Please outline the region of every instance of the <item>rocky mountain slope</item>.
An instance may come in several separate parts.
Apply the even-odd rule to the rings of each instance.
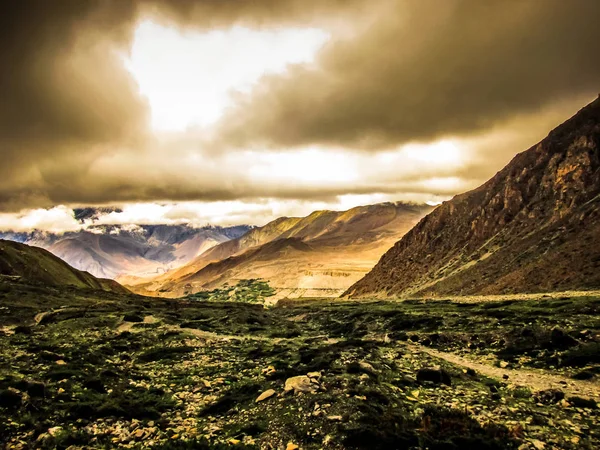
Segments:
[[[151,280],[128,285],[135,291],[152,295],[169,296],[181,296],[221,286],[226,283],[236,284],[237,280],[259,278],[266,280],[282,294],[296,296],[337,296],[367,272],[390,246],[433,208],[429,206],[399,203],[386,203],[353,208],[347,211],[317,211],[303,218],[279,218],[262,227],[255,228],[243,236],[215,246],[185,266]]]
[[[486,294],[553,291],[575,289],[591,289],[600,287],[600,118],[600,97],[555,129],[541,142],[517,156],[502,170],[482,186],[446,202],[422,220],[386,253],[370,273],[346,291],[350,297],[431,296],[451,294]]]
[[[80,288],[95,289],[109,291],[116,293],[126,293],[129,291],[113,280],[96,278],[87,272],[80,271],[70,266],[65,262],[45,249],[11,241],[0,240],[0,278],[16,281],[20,281],[47,286],[72,286]]]
[[[105,225],[103,226],[91,226],[84,230],[59,235],[37,231],[30,233],[0,233],[0,237],[45,248],[79,270],[85,270],[98,277],[115,278],[120,275],[147,276],[154,275],[182,266],[213,246],[242,235],[251,228],[247,226],[239,226],[226,228],[209,226],[200,228],[195,228],[184,225],[147,225],[135,226]],[[90,214],[95,213],[95,209],[79,210],[77,218],[83,221],[90,218]]]

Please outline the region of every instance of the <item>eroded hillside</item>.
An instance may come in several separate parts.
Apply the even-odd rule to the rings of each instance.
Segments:
[[[600,97],[550,133],[547,138],[528,150],[517,155],[507,166],[481,187],[453,198],[427,216],[388,251],[370,273],[350,288],[345,294],[355,297],[463,294],[490,294],[520,292],[539,292],[570,289],[592,289],[600,287],[600,228]]]

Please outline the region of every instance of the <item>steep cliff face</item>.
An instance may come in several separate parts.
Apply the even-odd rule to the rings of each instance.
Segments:
[[[385,254],[371,272],[344,293],[353,297],[455,294],[488,294],[595,288],[600,287],[600,163],[600,97],[550,133],[543,141],[517,156],[502,170],[482,186],[444,203],[423,219]]]

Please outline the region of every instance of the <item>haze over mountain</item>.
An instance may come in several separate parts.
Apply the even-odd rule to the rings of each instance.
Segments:
[[[489,181],[475,190],[459,195],[444,203],[423,219],[385,254],[371,272],[344,293],[351,297],[378,297],[435,296],[451,294],[494,294],[600,288],[600,156],[600,97],[549,133],[544,140],[518,155]]]
[[[297,296],[336,296],[369,270],[385,250],[434,207],[426,205],[399,203],[385,203],[353,208],[347,211],[317,211],[305,217],[280,218],[262,227],[254,228],[244,235],[213,247],[188,264],[179,269],[160,276],[150,282],[143,280],[120,279],[132,289],[153,295],[179,296],[228,284],[235,284],[239,279],[260,278],[266,280],[282,295]]]
[[[78,231],[63,233],[52,233],[37,231],[26,233],[0,232],[0,238],[8,239],[45,248],[77,269],[86,271],[98,277],[115,278],[120,275],[151,276],[182,266],[213,246],[240,236],[252,228],[244,225],[229,227],[218,227],[208,226],[197,228],[184,225],[96,225]],[[86,212],[76,210],[76,217],[80,220],[87,220],[98,213],[91,209]]]

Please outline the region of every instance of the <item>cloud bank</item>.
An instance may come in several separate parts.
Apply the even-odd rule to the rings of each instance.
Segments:
[[[599,2],[574,0],[480,2],[476,0],[374,0],[370,1],[298,0],[223,1],[111,0],[55,1],[25,0],[0,6],[0,55],[5,69],[0,74],[0,211],[52,228],[57,215],[76,205],[206,203],[224,204],[233,209],[212,219],[225,223],[231,218],[249,223],[261,221],[272,214],[261,209],[266,203],[282,210],[302,210],[302,205],[336,205],[348,197],[434,201],[477,186],[517,153],[527,148],[597,95],[600,66]],[[231,93],[231,104],[212,125],[187,128],[173,134],[152,129],[150,105],[125,62],[133,47],[136,28],[142,20],[152,20],[185,34],[243,27],[249,30],[272,30],[288,27],[321,29],[330,37],[310,62],[288,65],[284,71],[264,74],[249,90]],[[247,212],[237,213],[233,203],[248,205]]]

